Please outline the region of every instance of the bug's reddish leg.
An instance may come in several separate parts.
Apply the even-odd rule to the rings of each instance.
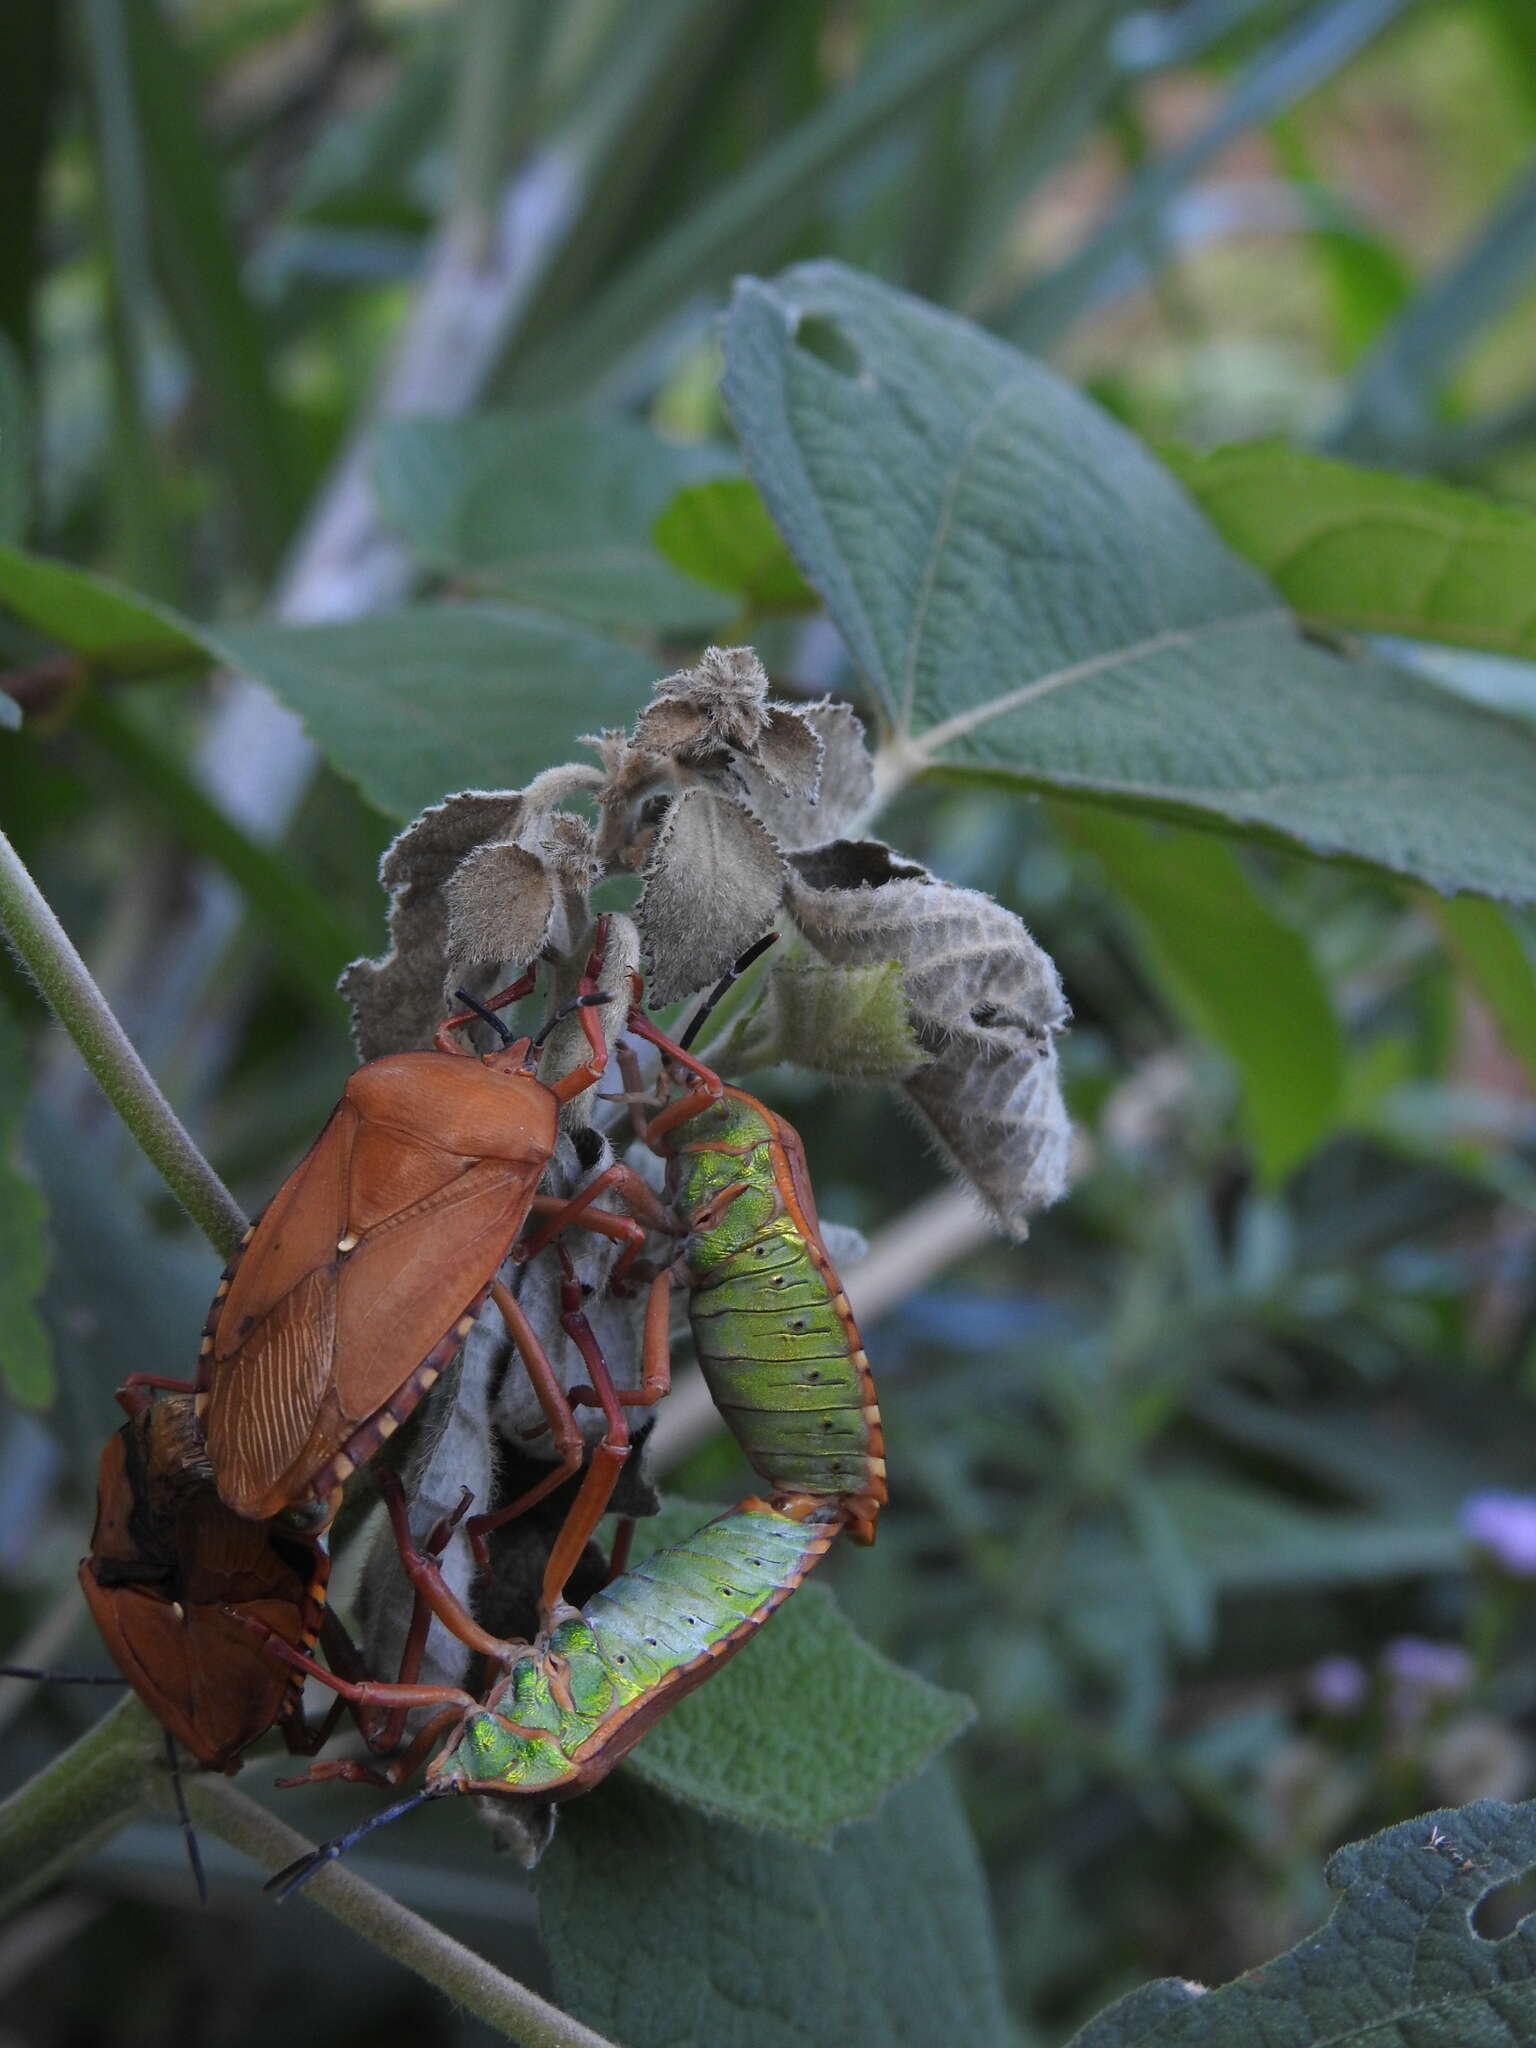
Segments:
[[[560,1461],[544,1478],[513,1501],[470,1521],[467,1531],[473,1555],[483,1569],[491,1561],[486,1539],[491,1531],[522,1514],[572,1476],[580,1467],[585,1446],[567,1397],[550,1360],[524,1311],[499,1280],[490,1290],[509,1333],[520,1354],[560,1455]]]
[[[589,1047],[588,1058],[549,1086],[559,1103],[563,1104],[575,1098],[597,1083],[605,1072],[609,1055],[608,1046],[594,1005],[582,1006],[578,1013]],[[608,919],[606,913],[597,920],[593,947],[578,983],[578,996],[596,996],[599,992],[597,978],[600,972],[607,944]]]
[[[466,1050],[451,1037],[453,1031],[475,1021],[477,1012],[465,1010],[447,1018],[436,1027],[433,1037],[434,1048],[442,1052],[468,1057]],[[496,1010],[515,1002],[531,992],[536,984],[537,966],[536,961],[518,979],[496,994],[485,999],[482,1008]]]
[[[275,1781],[280,1788],[290,1789],[313,1783],[336,1781],[368,1783],[386,1789],[393,1789],[408,1779],[428,1757],[446,1729],[463,1718],[458,1707],[447,1707],[428,1721],[402,1754],[378,1770],[352,1759],[321,1760],[302,1775]]]
[[[547,1627],[551,1616],[564,1604],[565,1585],[605,1512],[630,1449],[630,1428],[598,1344],[580,1308],[580,1291],[567,1262],[568,1277],[562,1291],[562,1325],[580,1350],[608,1428],[604,1440],[593,1450],[590,1467],[547,1561],[541,1593],[541,1618]]]
[[[428,1608],[468,1648],[492,1659],[498,1666],[508,1663],[510,1653],[520,1647],[483,1629],[445,1582],[435,1560],[418,1549],[411,1534],[403,1490],[396,1474],[386,1471],[380,1473],[378,1485],[392,1524],[403,1570]],[[474,1525],[470,1524],[472,1546]]]
[[[353,1681],[342,1678],[303,1652],[296,1650],[259,1619],[225,1608],[226,1615],[264,1643],[270,1653],[289,1666],[323,1682],[348,1703],[360,1706],[410,1707],[449,1704],[460,1712],[474,1709],[477,1703],[471,1695],[457,1688],[433,1684],[404,1685],[385,1681]]]
[[[572,1197],[548,1207],[549,1198],[539,1197],[529,1206],[547,1217],[541,1229],[513,1254],[521,1264],[530,1261],[568,1227],[585,1227],[603,1236],[624,1238],[626,1246],[609,1276],[608,1285],[612,1292],[624,1294],[628,1272],[644,1246],[646,1232],[639,1224],[593,1208],[599,1197],[611,1188],[617,1190],[633,1216],[658,1233],[675,1237],[678,1229],[677,1218],[635,1170],[616,1161]]]

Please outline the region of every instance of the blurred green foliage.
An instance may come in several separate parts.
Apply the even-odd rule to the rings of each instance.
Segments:
[[[1152,596],[1219,616],[1273,577],[1305,628],[1198,671],[1170,660],[1130,745],[1125,697],[954,754],[895,793],[879,829],[938,872],[1021,913],[1059,961],[1076,1015],[1065,1070],[1082,1149],[1069,1201],[911,1292],[869,1332],[889,1438],[894,1503],[871,1552],[828,1573],[859,1628],[946,1691],[972,1696],[978,1719],[949,1757],[981,1852],[996,1947],[953,1798],[931,1771],[831,1853],[712,1826],[633,1772],[571,1813],[536,1887],[451,1813],[423,1816],[357,1858],[405,1901],[630,2044],[916,2026],[1050,2048],[1152,1975],[1222,1980],[1285,1948],[1328,1910],[1323,1859],[1339,1842],[1426,1810],[1535,1790],[1536,1629],[1523,1581],[1475,1565],[1457,1511],[1469,1493],[1529,1485],[1536,1395],[1535,808],[1527,561],[1536,535],[1536,64],[1527,0],[18,0],[0,11],[0,817],[180,1109],[238,1194],[256,1205],[307,1144],[351,1061],[333,976],[383,925],[374,875],[397,822],[450,788],[511,784],[627,720],[704,636],[753,639],[786,692],[845,694],[918,743],[1010,685],[1106,661],[1142,634]],[[0,1425],[0,1618],[21,1643],[66,1598],[125,1371],[185,1369],[215,1275],[8,967],[0,969],[6,1143],[31,1079],[19,1154],[7,1154],[2,1362],[18,1403]],[[30,2040],[265,2040],[301,1998],[306,2028],[337,2045],[407,2024],[424,2044],[485,2037],[349,1936],[293,1947],[218,1849],[213,1912],[189,1912],[175,1833],[148,1820],[14,1922],[16,2024]],[[804,1131],[823,1215],[870,1231],[905,1215],[941,1182],[875,1092],[776,1074],[762,1084]],[[927,465],[976,433],[971,369],[1005,341],[1045,352],[1026,417],[986,415],[986,488],[956,490],[956,525],[979,538],[970,580],[922,609]],[[91,1715],[77,1697],[6,1701],[18,1783]],[[1325,710],[1365,770],[1403,767],[1403,709],[1442,738],[1353,806],[1332,794]],[[706,1918],[778,1884],[819,1940]],[[1194,520],[1163,470],[1055,378],[1084,389],[1183,476],[1227,546]],[[729,1498],[740,1475],[717,1442],[680,1475],[692,1493]],[[1233,731],[1253,732],[1295,772],[1255,794]],[[771,280],[737,299],[729,417],[718,321],[736,272]],[[330,1832],[358,1809],[340,1793],[305,1795],[299,1825]],[[925,388],[897,361],[896,329],[918,319]],[[1460,1866],[1405,1834],[1392,1851],[1459,1882]],[[976,1908],[935,1933],[924,1884]],[[1456,1647],[1434,1684],[1403,1641]],[[1338,659],[1341,635],[1391,629],[1366,658]],[[1044,603],[1060,534],[1072,605]],[[887,287],[966,315],[928,325]],[[1513,901],[1427,896],[1447,878]],[[719,2001],[671,2005],[668,1971]]]

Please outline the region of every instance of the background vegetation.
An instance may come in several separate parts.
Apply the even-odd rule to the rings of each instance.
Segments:
[[[1536,1791],[1536,1659],[1519,1510],[1466,1501],[1529,1484],[1536,1375],[1536,1001],[1529,902],[1535,893],[1536,27],[1526,0],[774,0],[459,0],[14,1],[0,12],[0,727],[0,817],[163,1085],[242,1202],[256,1206],[318,1127],[352,1059],[335,974],[383,941],[376,858],[404,817],[452,788],[516,786],[586,732],[631,719],[651,681],[714,637],[752,639],[786,692],[847,694],[890,739],[884,834],[947,878],[997,894],[1056,956],[1076,1014],[1063,1068],[1081,1143],[1071,1196],[1013,1247],[977,1223],[882,1096],[786,1075],[762,1084],[805,1130],[823,1214],[862,1228],[895,1500],[875,1552],[835,1559],[826,1576],[867,1639],[977,1709],[947,1761],[978,1845],[998,1941],[986,1942],[966,1828],[935,1770],[823,1848],[712,1823],[628,1774],[572,1813],[534,1888],[456,1812],[421,1814],[356,1859],[392,1895],[623,2041],[970,2037],[1053,2047],[1146,1977],[1230,1979],[1319,1922],[1335,1845],[1427,1810]],[[120,1377],[185,1369],[217,1271],[17,972],[0,967],[0,1363],[0,1622],[18,1660],[76,1667],[99,1656],[71,1588]],[[176,1829],[141,1813],[43,1892],[34,1855],[0,1959],[11,2029],[23,2041],[253,2043],[294,2022],[334,2044],[409,2025],[425,2044],[491,2037],[372,1947],[262,1901],[252,1864],[212,1842],[213,1907],[193,1911]],[[1209,622],[1259,588],[1070,383],[1148,442],[1304,623],[1244,627],[1223,657],[1158,652],[1156,724],[1065,694],[974,752],[930,734],[1012,686],[1134,640],[1147,585]],[[996,369],[983,329],[1059,372],[1008,401],[1006,474],[957,513],[982,565],[904,676],[883,610],[922,575],[902,550],[902,491],[967,434]],[[1450,1888],[1536,1858],[1529,1820],[1394,1837]],[[733,1498],[735,1458],[680,1395],[655,1444],[665,1479],[696,1498]],[[97,1705],[4,1685],[7,1780],[25,1781]],[[1012,515],[1072,533],[1075,607],[1065,626],[1014,573]],[[820,1900],[820,1931],[708,1915],[756,1867]],[[823,518],[828,447],[874,512],[865,550]],[[906,358],[913,309],[876,279],[968,316]],[[733,276],[830,256],[868,276],[799,271],[726,302]],[[915,399],[861,426],[860,372]],[[1489,1980],[1530,1974],[1527,1939],[1487,1944]],[[330,1832],[356,1805],[306,1793],[300,1827]],[[978,589],[1013,594],[974,641]],[[820,1718],[853,1711],[829,1677]]]

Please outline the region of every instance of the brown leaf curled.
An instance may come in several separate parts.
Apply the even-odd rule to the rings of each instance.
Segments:
[[[784,886],[784,864],[770,833],[739,802],[700,786],[681,791],[658,828],[647,867],[645,888],[635,912],[648,966],[649,999],[658,1006],[682,997],[717,979],[769,926],[779,906]]]
[[[535,957],[545,944],[555,906],[554,886],[545,861],[528,849],[508,840],[481,845],[463,859],[443,887],[448,910],[445,974],[448,994],[470,968],[512,961],[522,963]]]
[[[388,915],[389,951],[380,958],[354,961],[342,974],[337,987],[351,1004],[353,1033],[360,1057],[366,1061],[390,1053],[429,1047],[434,1026],[441,1020],[448,955],[449,904],[443,890],[450,876],[469,853],[487,842],[512,838],[524,813],[522,793],[467,791],[428,809],[390,844],[380,863],[380,882],[390,896]]]
[[[861,817],[871,801],[874,769],[864,741],[864,725],[849,705],[827,699],[798,708],[792,715],[820,744],[814,787],[802,792],[782,774],[773,776],[765,759],[760,765],[746,758],[737,763],[737,772],[751,807],[787,853],[833,842]]]
[[[1055,1042],[1069,1015],[1055,965],[1018,919],[988,896],[943,882],[877,841],[840,841],[790,855],[787,905],[808,941],[839,966],[897,960],[916,1039],[930,1060],[902,1085],[954,1163],[977,1188],[1007,1230],[1022,1235],[1029,1214],[1059,1197],[1064,1184],[1070,1134],[1059,1088]]]

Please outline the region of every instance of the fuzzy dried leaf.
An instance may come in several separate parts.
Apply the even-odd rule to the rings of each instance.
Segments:
[[[1017,917],[986,895],[941,881],[878,842],[842,840],[791,856],[787,900],[798,925],[819,952],[840,966],[899,959],[914,1022],[923,1043],[958,1035],[992,1051],[1006,1044],[1023,1049],[1047,1039],[1066,1024],[1069,1014],[1055,965]]]
[[[455,1369],[445,1374],[423,1402],[401,1478],[409,1504],[410,1527],[418,1544],[424,1543],[440,1520],[453,1513],[466,1486],[474,1496],[474,1511],[484,1512],[493,1498],[495,1455],[489,1408],[488,1355],[470,1358],[467,1344]],[[399,1670],[416,1596],[402,1569],[392,1530],[385,1516],[371,1541],[359,1595],[367,1669],[391,1680]],[[436,1618],[430,1626],[421,1672],[422,1682],[461,1686],[467,1674],[469,1652]],[[477,1570],[462,1521],[438,1559],[444,1578],[457,1597],[468,1605]],[[417,1722],[431,1711],[418,1710]]]
[[[477,846],[512,837],[524,814],[522,793],[465,791],[427,810],[387,848],[380,865],[380,882],[389,895],[389,951],[381,958],[356,960],[342,974],[337,987],[351,1005],[354,1040],[363,1061],[401,1051],[426,1048],[443,1013],[443,988],[448,969],[449,907],[443,890],[454,870]]]
[[[555,893],[546,863],[535,853],[515,843],[504,841],[479,846],[458,865],[444,887],[448,918],[444,991],[449,995],[468,969],[488,963],[525,962],[535,958],[546,942],[555,906]]]
[[[1018,919],[987,896],[940,881],[876,841],[841,841],[790,856],[789,906],[806,938],[828,959],[847,964],[895,958],[900,964],[915,1037],[931,1061],[903,1084],[908,1097],[930,1125],[942,1148],[976,1188],[1010,1234],[1023,1234],[1028,1215],[1057,1199],[1064,1186],[1070,1135],[1059,1086],[1054,1041],[1068,1014],[1057,970]]]
[[[752,808],[787,853],[832,843],[867,811],[873,792],[873,764],[865,744],[863,723],[849,705],[828,699],[799,708],[793,715],[811,729],[821,745],[818,785],[810,795],[789,793],[751,760],[740,761],[737,770]]]
[[[777,968],[766,980],[760,1005],[721,1049],[734,1071],[786,1062],[814,1071],[869,1080],[900,1080],[922,1065],[926,1056],[913,1031],[903,990],[901,965],[893,961],[871,966],[845,969],[818,963]]]
[[[903,1083],[904,1091],[952,1162],[976,1189],[1008,1235],[1026,1237],[1029,1217],[1058,1200],[1065,1189],[1072,1134],[1061,1092],[1054,1044],[1046,1043],[1020,1051],[980,1051],[971,1040],[953,1039],[937,1051],[937,1056]]]
[[[646,871],[646,886],[635,912],[647,960],[650,1001],[660,1005],[680,998],[719,978],[768,927],[780,905],[784,884],[784,865],[771,835],[738,801],[702,788],[691,788],[678,795],[658,829]]]
[[[572,952],[589,921],[589,896],[601,873],[596,834],[585,819],[573,813],[557,812],[547,819],[542,854],[555,886],[555,902],[548,937],[559,954]]]
[[[770,678],[753,648],[743,646],[727,648],[709,646],[694,667],[658,681],[654,697],[664,701],[683,701],[703,720],[713,745],[751,749],[768,720],[767,699]]]
[[[758,739],[753,756],[762,773],[779,789],[814,804],[820,785],[825,744],[809,720],[798,710],[777,704],[769,712],[768,721]]]
[[[707,713],[684,696],[664,696],[656,699],[642,710],[635,723],[631,743],[634,750],[643,755],[655,757],[687,756],[704,739],[717,744]]]

